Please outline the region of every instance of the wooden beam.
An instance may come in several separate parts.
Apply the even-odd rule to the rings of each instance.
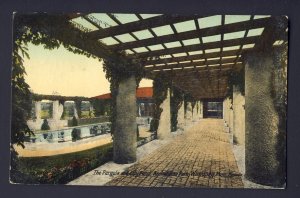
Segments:
[[[111,51],[107,46],[99,42],[96,42],[89,37],[84,33],[75,27],[71,23],[66,15],[37,14],[24,14],[20,15],[16,15],[15,20],[19,20],[22,21],[22,24],[31,28],[35,31],[40,31],[52,37],[50,38],[56,39],[60,41],[65,44],[67,44],[87,52],[97,57],[102,58],[109,60],[119,60],[120,58],[115,52]]]
[[[215,60],[209,60],[205,62],[206,61],[195,62],[187,63],[183,63],[168,65],[152,67],[148,68],[150,67],[145,68],[148,70],[163,69],[170,69],[181,68],[192,67],[203,66],[219,64],[225,64],[234,63],[235,58],[230,58],[226,59],[223,59],[221,63],[219,59]],[[221,67],[224,68],[226,68],[226,65],[225,65]],[[207,66],[210,67],[214,67],[212,66]]]
[[[68,19],[71,20],[85,15],[87,14],[79,13],[70,13],[72,14],[67,14]]]
[[[261,42],[257,43],[255,47],[254,46],[254,50],[261,51],[270,51],[272,47],[274,42],[277,40],[287,40],[287,32],[285,32],[285,31],[288,26],[288,18],[285,16],[277,16],[276,18],[275,16],[274,22],[269,26],[265,28],[261,36]]]
[[[164,49],[160,50],[153,51],[140,53],[136,55],[140,58],[143,58],[159,56],[173,54],[185,52],[204,50],[218,48],[224,47],[228,47],[240,45],[253,44],[259,41],[260,36],[252,36],[254,37],[249,37],[245,38],[228,40],[221,42],[220,41],[207,43],[200,44],[187,46],[183,47],[176,47],[168,49],[169,52],[167,54],[166,51]],[[134,56],[130,55],[128,55],[132,57]]]
[[[153,79],[155,75],[161,72],[165,73],[169,73],[173,72],[171,73],[182,72],[200,72],[207,73],[206,68],[204,67],[202,68],[195,68],[180,70],[182,69],[178,70],[160,70],[156,71],[154,70],[150,73],[150,71],[147,71],[147,73],[149,73],[148,77],[151,79]],[[229,66],[225,67],[227,68],[222,68],[223,73],[224,72],[227,72],[235,70],[235,68],[233,69]],[[211,74],[215,72],[216,74],[219,70],[219,68],[215,69],[210,69],[209,71]]]
[[[203,54],[192,55],[179,57],[166,58],[160,59],[151,60],[145,61],[144,65],[164,64],[168,63],[177,62],[190,61],[202,59],[207,58],[207,59],[212,58],[217,58],[221,56],[225,57],[228,56],[234,56],[239,55],[238,52],[240,51],[236,50],[231,50],[229,51],[225,51],[222,53],[218,52],[206,53],[205,55]],[[247,49],[244,51],[248,51]]]
[[[191,15],[187,16],[179,15],[161,15],[163,16],[158,16],[146,19],[128,23],[108,28],[102,30],[98,30],[88,33],[93,39],[101,39],[107,37],[119,35],[131,32],[133,32],[150,28],[154,28],[157,27],[171,24],[190,20],[201,17],[198,15]]]
[[[190,39],[202,37],[215,35],[228,33],[246,30],[247,28],[252,29],[256,28],[260,28],[268,26],[274,22],[274,18],[264,18],[260,19],[257,19],[253,21],[240,22],[226,25],[222,26],[211,27],[211,28],[200,29],[179,33],[174,36],[174,34],[170,35],[161,36],[156,38],[151,38],[140,40],[124,43],[113,45],[110,47],[114,50],[122,50],[135,48],[139,47],[159,44],[177,41]]]

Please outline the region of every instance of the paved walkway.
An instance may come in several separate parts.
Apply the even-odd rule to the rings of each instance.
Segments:
[[[180,136],[175,137],[174,140],[158,149],[137,163],[130,167],[120,175],[104,185],[111,186],[124,186],[163,187],[202,187],[225,188],[242,188],[244,187],[238,167],[232,150],[232,146],[229,141],[228,133],[225,134],[223,120],[217,119],[203,119]]]

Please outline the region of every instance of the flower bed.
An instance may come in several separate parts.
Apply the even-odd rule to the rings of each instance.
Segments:
[[[64,184],[69,182],[78,177],[107,162],[108,161],[112,160],[112,144],[111,143],[102,146],[87,150],[79,152],[59,155],[48,157],[41,157],[19,158],[19,161],[17,171],[11,172],[11,181],[15,183],[47,184]]]

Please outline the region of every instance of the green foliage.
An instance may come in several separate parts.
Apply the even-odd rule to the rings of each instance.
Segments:
[[[19,145],[24,146],[23,142],[26,135],[34,135],[27,125],[27,121],[30,117],[32,106],[32,97],[29,89],[29,85],[25,81],[25,74],[26,76],[25,68],[23,64],[23,58],[28,57],[28,50],[24,44],[22,43],[22,39],[16,38],[14,42],[13,49],[13,53],[12,76],[12,109],[11,132],[11,143]]]
[[[245,67],[243,66],[240,70],[231,72],[228,79],[228,85],[226,97],[230,97],[229,98],[232,102],[233,96],[233,86],[237,86],[237,87],[240,91],[242,95],[245,95]]]
[[[137,140],[138,140],[140,135],[139,132],[139,125],[137,123],[136,135],[137,133]]]
[[[160,107],[160,106],[166,98],[167,97],[168,89],[169,88],[171,87],[171,81],[166,77],[164,73],[160,73],[156,75],[153,82],[153,96],[155,104],[154,116],[150,124],[150,128],[152,132],[157,132],[157,131],[159,124],[160,117],[163,110]]]
[[[41,125],[41,130],[50,130],[50,129],[47,119],[44,119],[43,122],[42,127]]]
[[[20,145],[24,147],[24,139],[26,135],[33,135],[33,133],[28,127],[26,122],[30,115],[31,109],[31,95],[28,84],[25,81],[24,77],[25,73],[25,69],[23,65],[23,58],[25,57],[29,58],[26,47],[29,42],[35,45],[43,45],[45,49],[55,49],[62,45],[69,51],[75,54],[79,54],[95,58],[99,49],[100,42],[96,42],[88,38],[84,33],[79,30],[68,20],[67,16],[54,14],[54,15],[43,13],[33,13],[29,14],[14,14],[14,40],[12,78],[12,116],[11,139],[11,143]],[[103,68],[106,73],[106,77],[111,83],[112,102],[111,109],[112,132],[113,132],[115,116],[115,103],[118,87],[120,81],[133,75],[136,77],[138,85],[145,72],[140,60],[136,59],[132,59],[128,60],[124,52],[120,52],[120,57],[108,52],[105,56],[108,60],[105,60]],[[80,43],[79,38],[85,42],[85,46],[88,46],[90,53],[84,50],[75,47],[70,44],[75,43]],[[81,109],[78,106],[79,101],[77,101],[77,109]],[[80,117],[80,110],[77,111]],[[15,167],[13,163],[11,167]]]
[[[76,117],[74,116],[73,115],[72,122],[72,126],[78,126],[78,121]]]
[[[93,106],[94,110],[94,114],[97,118],[98,117],[102,115],[105,115],[105,112],[107,112],[107,115],[110,115],[110,112],[111,100],[94,99],[92,99],[91,102]]]
[[[186,116],[187,106],[188,103],[186,102],[191,102],[192,108],[193,109],[196,103],[196,101],[193,96],[189,93],[185,93],[187,94],[184,94],[184,111]]]
[[[288,50],[288,44],[289,43],[285,42],[275,50],[273,55],[274,59],[275,70],[272,74],[272,81],[273,79],[272,85],[273,85],[272,89],[273,103],[279,117],[279,122],[276,148],[277,152],[277,159],[279,162],[279,166],[277,174],[281,179],[278,185],[280,186],[285,184],[286,180],[286,136],[287,128],[286,124],[287,112],[287,72]]]
[[[24,146],[23,142],[26,135],[33,135],[33,132],[28,127],[26,121],[29,119],[30,115],[32,101],[29,86],[25,81],[24,75],[26,75],[25,68],[23,64],[23,58],[25,57],[29,59],[27,44],[30,42],[36,45],[43,45],[45,49],[54,49],[59,47],[62,43],[57,39],[51,36],[55,33],[50,31],[59,30],[63,32],[65,26],[70,25],[65,22],[60,15],[54,15],[50,16],[45,14],[32,14],[28,15],[20,14],[15,14],[14,17],[13,52],[12,77],[12,112],[11,143],[19,145]],[[82,54],[90,57],[90,54],[82,50],[80,50],[71,46],[67,43],[62,44],[70,51],[77,54]],[[61,35],[66,38],[71,37],[68,29]],[[50,26],[48,24],[52,25],[50,30],[44,27]]]
[[[75,103],[75,107],[77,111],[78,117],[81,118],[81,105],[82,101],[80,100],[76,100],[74,101]]]
[[[61,119],[65,119],[67,116],[66,108],[64,107],[63,106],[63,111],[61,117]]]
[[[110,121],[112,124],[111,132],[113,136],[113,131],[115,130],[116,114],[116,98],[118,94],[118,90],[119,84],[122,80],[130,78],[131,76],[135,76],[137,85],[137,89],[139,84],[141,80],[145,75],[145,71],[143,65],[141,64],[141,60],[135,58],[131,59],[127,58],[125,53],[123,52],[118,52],[119,58],[118,60],[104,60],[103,69],[106,75],[106,77],[110,83],[110,88],[112,99],[111,98],[110,115]]]
[[[68,50],[75,54],[79,54],[91,57],[96,58],[95,54],[92,54],[84,50],[75,47],[69,44],[72,43],[78,43],[78,37],[81,37],[82,39],[92,52],[97,52],[101,43],[87,38],[85,34],[79,30],[63,15],[53,15],[42,13],[36,13],[32,14],[18,14],[14,15],[14,40],[18,42],[18,46],[22,45],[26,46],[30,42],[36,45],[43,45],[45,49],[55,49],[62,45]],[[112,129],[112,133],[114,128],[116,98],[118,87],[120,81],[134,75],[136,78],[138,86],[141,79],[146,75],[143,67],[142,60],[135,58],[127,59],[125,52],[118,52],[117,56],[114,51],[112,54],[108,50],[104,62],[103,69],[106,74],[106,78],[110,81],[110,88],[112,96],[111,111],[110,119],[113,124]],[[19,67],[22,71],[18,73],[23,75],[25,72],[24,67]],[[17,142],[22,142],[24,138],[20,136],[16,138],[21,140]],[[23,55],[29,56],[26,51],[22,50]],[[24,124],[22,131],[29,131],[25,130],[26,124]],[[77,114],[80,118],[80,109]],[[78,106],[79,100],[76,105],[78,110]]]
[[[75,141],[80,140],[81,130],[76,128],[74,128],[71,133],[72,139],[72,141]]]

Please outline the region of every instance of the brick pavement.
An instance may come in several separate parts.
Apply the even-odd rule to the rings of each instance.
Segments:
[[[188,187],[227,188],[243,188],[244,186],[242,182],[241,175],[238,169],[229,139],[228,133],[225,134],[223,120],[217,119],[203,119],[185,132],[184,134],[176,137],[171,142],[155,151],[137,163],[130,167],[124,172],[109,182],[104,185],[109,186],[130,186],[153,187]]]

